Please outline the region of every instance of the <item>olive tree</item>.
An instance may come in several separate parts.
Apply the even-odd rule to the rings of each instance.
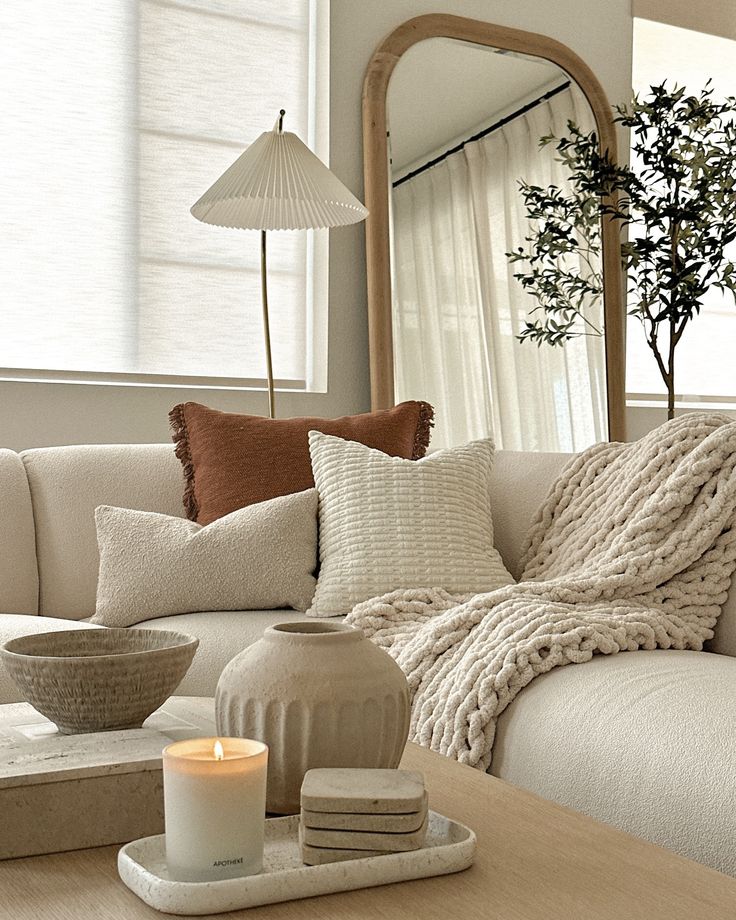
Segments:
[[[602,333],[592,318],[600,307],[602,292],[600,220],[613,218],[621,230],[621,257],[627,276],[629,315],[639,321],[667,391],[669,419],[674,416],[676,348],[712,288],[728,291],[736,298],[736,270],[727,248],[736,238],[736,97],[716,101],[710,81],[699,95],[688,94],[682,87],[653,86],[645,97],[635,97],[630,106],[616,109],[615,121],[631,130],[632,165],[613,164],[606,153],[599,153],[596,132],[582,133],[573,123],[568,124],[568,137],[543,137],[540,144],[556,143],[556,156],[570,172],[569,189],[533,187],[521,181],[520,189],[531,228],[523,247],[506,255],[521,268],[514,276],[538,302],[518,338],[560,346],[573,336]]]

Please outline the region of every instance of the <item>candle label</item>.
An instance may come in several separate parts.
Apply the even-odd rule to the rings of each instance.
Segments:
[[[244,860],[242,856],[239,858],[225,859],[221,860],[217,860],[212,863],[213,867],[225,867],[243,864]]]

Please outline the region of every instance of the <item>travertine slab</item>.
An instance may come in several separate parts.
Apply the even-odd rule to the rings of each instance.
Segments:
[[[375,814],[320,812],[305,810],[301,812],[302,822],[306,827],[339,830],[366,831],[392,833],[404,833],[419,830],[427,814],[427,797],[425,793],[425,804],[421,811],[404,814]]]
[[[376,856],[385,855],[385,852],[373,850],[329,848],[311,846],[305,843],[303,838],[304,828],[300,823],[299,828],[299,841],[302,860],[305,865],[312,866],[325,865],[336,862],[343,862],[348,860],[368,858]]]
[[[373,850],[385,852],[404,852],[416,849],[422,846],[426,835],[427,821],[426,816],[424,821],[419,829],[413,832],[401,833],[372,832],[343,830],[317,829],[302,825],[302,839],[304,844],[314,847],[361,850]]]
[[[163,831],[162,749],[172,741],[214,734],[214,703],[210,698],[172,698],[146,720],[142,729],[62,736],[54,725],[26,703],[0,705],[0,859],[62,851],[118,843]]]
[[[421,811],[425,794],[424,778],[420,773],[412,771],[384,769],[360,769],[322,768],[310,770],[305,774],[301,790],[301,807],[306,810],[322,812],[382,814],[403,814]]]
[[[303,844],[301,848],[302,860],[306,866],[315,866],[328,865],[332,863],[345,862],[358,859],[363,859],[387,854],[378,851],[372,851],[337,849],[317,848],[308,846]]]

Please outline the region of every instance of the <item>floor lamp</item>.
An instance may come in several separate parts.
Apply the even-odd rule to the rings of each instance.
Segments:
[[[284,109],[272,130],[262,133],[190,209],[193,216],[203,222],[223,227],[261,231],[261,289],[270,417],[275,418],[274,391],[268,305],[266,250],[266,232],[270,230],[285,230],[329,228],[360,222],[369,212],[342,183],[294,133],[283,131]]]

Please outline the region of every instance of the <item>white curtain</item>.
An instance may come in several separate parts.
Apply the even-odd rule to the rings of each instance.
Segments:
[[[516,339],[536,301],[523,290],[513,275],[520,267],[508,262],[505,253],[523,245],[529,229],[518,185],[519,178],[534,185],[567,187],[567,173],[554,159],[554,144],[539,150],[539,138],[550,133],[564,134],[571,119],[585,132],[594,128],[592,113],[580,91],[571,87],[394,189],[392,202],[394,283],[393,300],[396,393],[398,399],[421,398],[432,402],[437,412],[433,447],[442,447],[493,434],[498,447],[512,450],[577,451],[606,437],[606,412],[604,339],[585,335],[557,348]],[[602,324],[602,303],[599,316],[592,319]]]

